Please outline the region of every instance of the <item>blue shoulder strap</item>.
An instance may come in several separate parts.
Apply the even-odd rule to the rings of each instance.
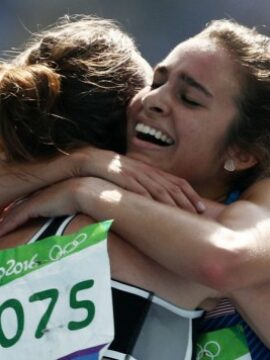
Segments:
[[[242,192],[239,188],[238,190],[231,191],[227,196],[227,197],[224,202],[225,205],[228,205],[238,200]]]

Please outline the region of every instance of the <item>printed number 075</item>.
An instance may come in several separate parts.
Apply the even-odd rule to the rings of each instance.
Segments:
[[[0,346],[7,348],[11,347],[19,341],[24,329],[24,314],[23,307],[19,300],[15,299],[8,299],[0,307]],[[91,280],[86,280],[76,284],[71,288],[70,293],[69,304],[72,309],[86,309],[87,314],[86,318],[81,321],[70,321],[67,326],[69,330],[78,330],[88,326],[93,320],[95,313],[95,306],[93,302],[89,300],[78,300],[77,297],[78,292],[92,287],[95,281]],[[49,305],[41,318],[35,333],[35,337],[38,339],[42,337],[46,332],[46,328],[56,304],[59,296],[59,292],[56,288],[52,288],[34,294],[30,296],[29,301],[30,302],[40,301],[50,299]],[[13,309],[17,317],[17,329],[15,335],[9,339],[3,331],[1,317],[4,311],[9,308]]]

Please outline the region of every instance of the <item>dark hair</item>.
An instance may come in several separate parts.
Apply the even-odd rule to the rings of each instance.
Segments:
[[[57,25],[37,35],[27,44],[26,48],[12,63],[0,65],[0,130],[5,151],[9,160],[27,160],[54,155],[57,150],[66,152],[74,148],[88,144],[122,153],[126,151],[126,106],[134,95],[145,86],[151,72],[149,65],[144,61],[131,38],[120,29],[118,25],[111,21],[89,16],[63,17]]]
[[[236,180],[246,186],[255,181],[256,179],[265,177],[270,175],[270,38],[259,33],[254,29],[250,29],[231,20],[216,20],[211,22],[201,34],[215,41],[229,52],[236,63],[239,71],[238,75],[240,80],[241,90],[240,96],[236,101],[238,108],[238,114],[235,120],[232,124],[227,135],[225,146],[236,145],[254,155],[259,163],[252,168],[244,171],[236,176]]]

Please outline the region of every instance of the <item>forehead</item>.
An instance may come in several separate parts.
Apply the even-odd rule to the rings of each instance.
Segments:
[[[169,73],[167,75],[179,77],[183,74],[187,74],[199,82],[203,84],[213,93],[220,91],[230,91],[232,95],[237,95],[240,90],[240,83],[235,62],[229,52],[217,43],[209,39],[197,36],[186,41],[176,46],[168,56],[156,67],[164,70],[161,70]]]

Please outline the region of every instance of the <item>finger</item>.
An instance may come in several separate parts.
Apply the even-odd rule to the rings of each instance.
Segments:
[[[159,186],[153,186],[151,190],[151,195],[153,199],[161,203],[169,205],[174,207],[178,207],[178,205],[174,198],[171,195],[167,190]]]
[[[4,216],[1,218],[0,227],[0,237],[19,227],[21,225],[28,221],[28,219],[34,216],[31,216],[31,211],[24,211],[24,206],[21,204],[14,207],[10,210],[11,211],[6,212]]]
[[[203,201],[203,200],[190,185],[191,184],[186,183],[182,188],[183,193],[184,193],[189,200],[192,205],[193,203],[193,205],[198,213],[202,213],[206,210],[206,206]]]
[[[151,194],[154,199],[160,202],[184,209],[193,213],[197,213],[197,208],[190,200],[182,191],[181,187],[179,185],[179,177],[178,180],[178,186],[171,183],[168,179],[164,178],[163,174],[157,174],[153,180],[153,172],[150,174],[145,174],[145,177],[140,178],[141,181],[143,181],[143,186],[146,187]],[[200,197],[194,192],[195,196],[197,195],[200,200]],[[191,186],[189,191],[193,190]]]
[[[17,228],[31,219],[40,217],[44,217],[59,216],[64,215],[62,210],[62,206],[57,206],[57,199],[53,198],[53,200],[49,200],[51,191],[49,188],[42,191],[37,192],[30,197],[10,207],[3,215],[0,225],[0,237],[7,233]],[[51,188],[52,189],[58,185],[56,185]]]
[[[152,189],[152,197],[156,200],[165,204],[167,204],[188,211],[192,213],[197,213],[197,209],[196,208],[186,195],[183,193],[181,189],[177,188],[173,190],[160,187],[156,187]]]
[[[192,187],[186,180],[176,177],[174,175],[166,173],[162,173],[161,179],[167,183],[166,185],[168,189],[171,193],[173,197],[174,197],[177,204],[182,204],[184,206],[188,206],[189,209],[188,201],[187,203],[183,200],[182,193],[186,196],[192,206],[192,208],[196,210],[196,212],[201,213],[205,211],[206,207],[201,197]],[[184,201],[186,205],[183,204],[183,201]],[[160,177],[157,177],[157,181],[158,179]]]
[[[176,202],[169,192],[163,185],[159,183],[163,181],[155,181],[150,177],[146,175],[136,180],[141,183],[143,188],[147,190],[151,196],[151,198],[161,203],[176,207],[178,206]]]
[[[172,195],[178,207],[190,212],[194,213],[198,213],[196,206],[194,206],[194,205],[182,190],[182,189],[177,188],[176,191],[174,188],[173,193],[173,195]]]
[[[148,198],[152,198],[151,192],[146,188],[148,187],[143,186],[138,180],[133,178],[128,178],[130,179],[126,179],[125,186],[123,186],[124,189],[138,194]]]

